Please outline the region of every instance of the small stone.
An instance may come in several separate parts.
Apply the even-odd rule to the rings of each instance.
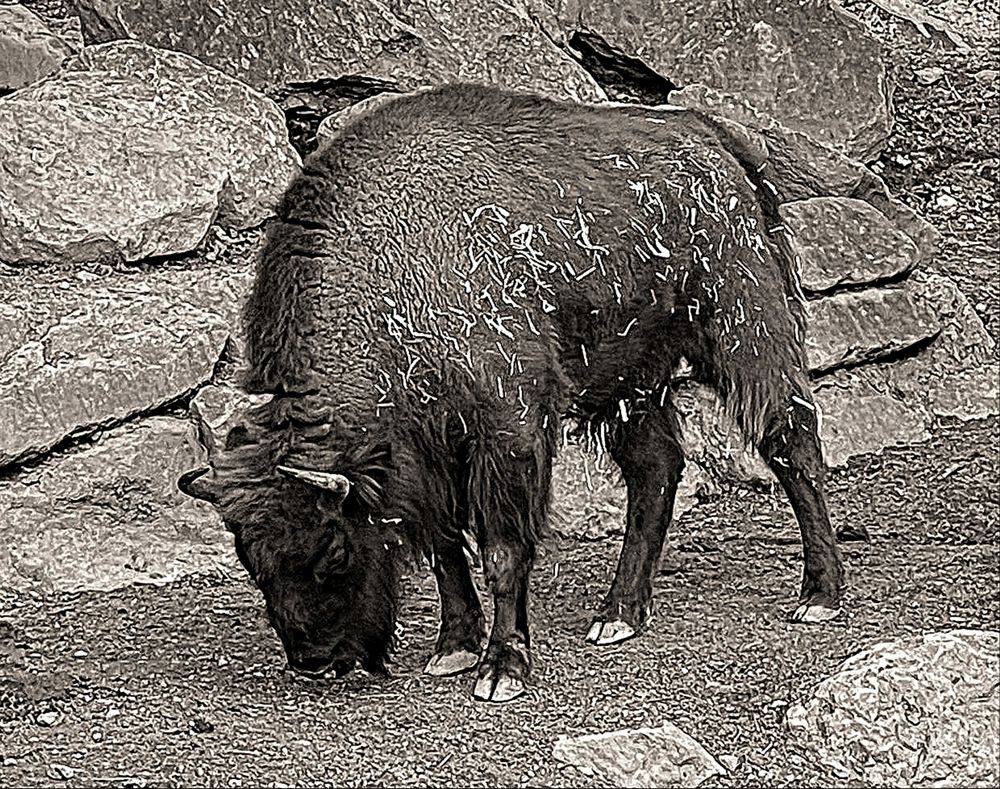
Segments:
[[[914,72],[917,79],[921,84],[928,85],[934,84],[944,76],[944,70],[939,67],[926,67],[928,68],[919,69]]]
[[[55,725],[59,722],[61,717],[59,713],[55,711],[48,711],[38,715],[37,720],[38,724],[43,726],[50,727]]]
[[[981,301],[976,304],[975,308],[978,313],[986,313],[988,309],[988,305],[985,301]]]
[[[985,83],[996,82],[1000,75],[1000,71],[993,69],[984,69],[974,73],[973,78],[980,83]]]
[[[728,771],[733,772],[739,768],[741,761],[740,756],[730,754],[719,755],[718,760]]]
[[[938,207],[945,210],[951,210],[958,206],[958,200],[949,194],[945,193],[937,196],[935,202]]]
[[[80,649],[73,652],[73,658],[83,658],[88,656],[88,651]]]
[[[74,776],[76,771],[72,767],[59,763],[53,763],[48,768],[46,772],[47,777],[56,780],[69,780]]]
[[[658,728],[644,728],[578,736],[560,736],[554,746],[553,755],[556,760],[573,766],[585,775],[594,776],[607,785],[642,787],[670,786],[695,787],[713,775],[725,774],[725,770],[697,741],[672,724],[666,723]]]

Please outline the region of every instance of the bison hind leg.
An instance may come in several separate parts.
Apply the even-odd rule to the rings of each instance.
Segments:
[[[652,579],[672,515],[676,493],[684,465],[677,420],[671,401],[665,394],[663,399],[633,410],[628,420],[613,420],[609,426],[607,442],[610,454],[621,470],[628,491],[626,530],[613,583],[592,622],[586,637],[588,642],[599,645],[611,645],[633,637],[644,627],[652,613]]]
[[[805,387],[790,385],[782,397],[774,400],[774,406],[769,414],[763,437],[758,441],[758,449],[787,494],[799,526],[803,545],[804,567],[799,603],[790,616],[791,622],[820,623],[834,618],[840,613],[840,593],[843,580],[843,571],[828,511],[824,488],[826,466],[822,456],[816,407]]]

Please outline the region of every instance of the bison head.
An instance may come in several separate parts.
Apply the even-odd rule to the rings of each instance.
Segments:
[[[396,557],[399,541],[377,514],[380,483],[368,470],[338,471],[275,462],[272,448],[241,426],[231,431],[224,450],[212,452],[212,467],[190,471],[177,482],[183,493],[213,503],[234,536],[237,555],[264,596],[269,618],[283,644],[291,668],[313,677],[334,671],[339,677],[359,664],[370,672],[383,672],[394,632],[398,574]]]

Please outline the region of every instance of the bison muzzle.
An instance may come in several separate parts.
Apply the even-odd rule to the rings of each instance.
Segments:
[[[210,456],[211,468],[185,474],[179,486],[216,506],[234,536],[238,556],[261,590],[292,667],[307,674],[344,673],[356,665],[382,672],[394,638],[399,575],[408,555],[427,556],[442,598],[440,632],[426,671],[443,676],[478,667],[475,697],[500,702],[522,694],[531,666],[528,604],[529,572],[549,511],[552,461],[567,425],[617,462],[628,492],[627,527],[615,578],[586,636],[594,644],[612,644],[639,633],[651,614],[652,576],[669,524],[683,460],[670,380],[683,359],[698,380],[712,386],[787,492],[802,531],[805,567],[795,621],[822,621],[837,615],[842,574],[822,488],[825,471],[803,350],[803,311],[796,270],[760,156],[749,143],[697,112],[577,105],[471,85],[455,85],[396,100],[357,120],[310,159],[290,186],[268,236],[245,313],[248,391],[275,395],[267,404],[250,409]],[[469,533],[475,537],[495,607],[489,635],[465,554]]]

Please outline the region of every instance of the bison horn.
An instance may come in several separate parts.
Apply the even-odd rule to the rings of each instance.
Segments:
[[[214,474],[211,468],[203,467],[186,472],[178,479],[177,484],[179,490],[188,496],[214,503],[218,500],[219,492]]]
[[[350,482],[347,477],[335,473],[284,466],[279,465],[277,469],[281,474],[301,481],[318,488],[332,492],[339,500],[343,500],[347,495],[350,489]]]

